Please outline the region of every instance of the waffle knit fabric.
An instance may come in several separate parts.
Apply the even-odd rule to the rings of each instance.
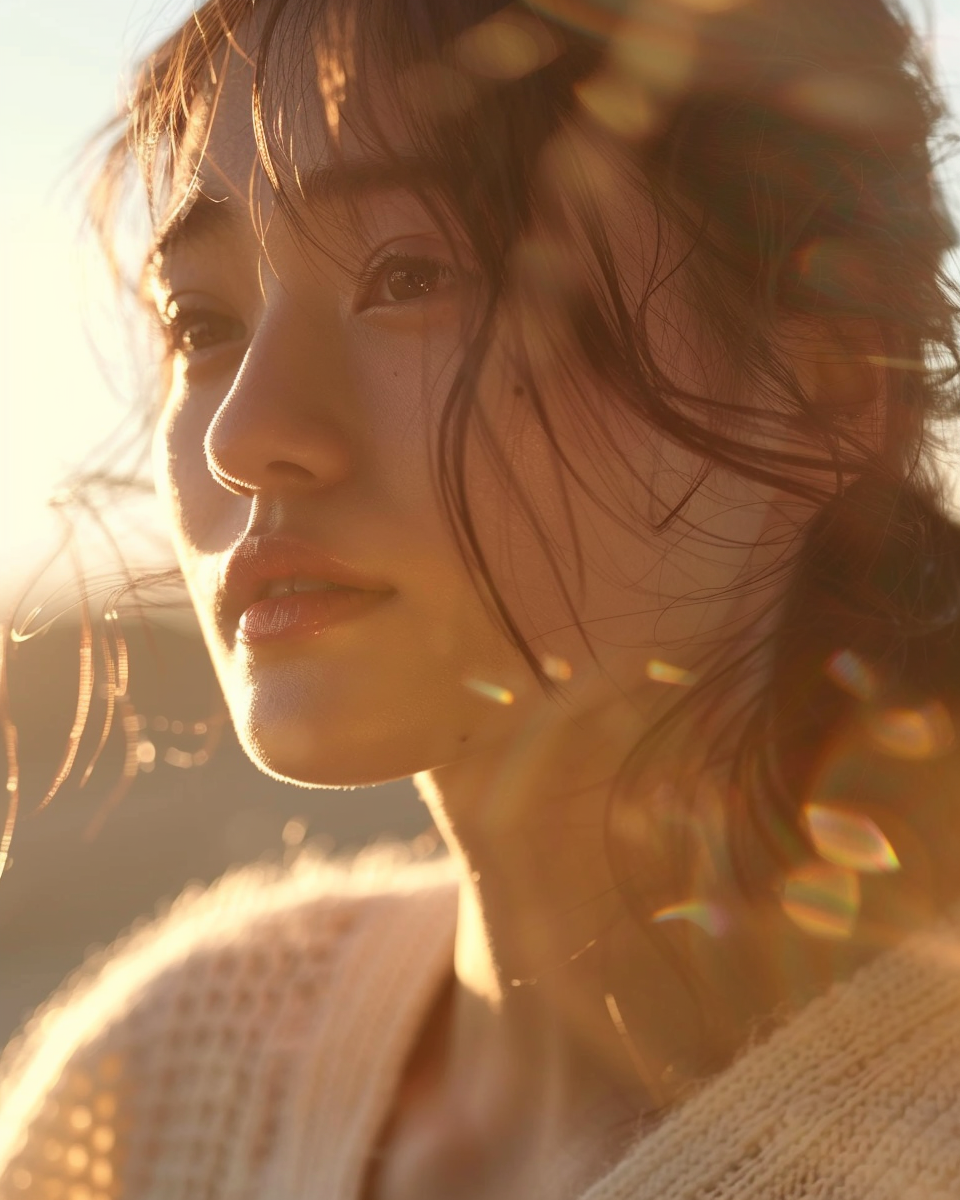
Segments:
[[[247,868],[206,891],[186,894],[168,913],[92,961],[40,1010],[0,1063],[0,1198],[8,1200],[358,1200],[370,1151],[390,1108],[407,1055],[436,994],[451,972],[457,890],[448,864],[401,864],[395,856],[344,867],[307,860],[288,872]],[[582,1198],[591,1200],[960,1200],[960,920],[950,919],[886,952],[743,1055],[649,1131]]]

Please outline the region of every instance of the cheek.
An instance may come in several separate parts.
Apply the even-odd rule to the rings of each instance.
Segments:
[[[417,498],[422,506],[433,505],[436,493],[431,462],[444,404],[452,386],[460,359],[460,349],[452,322],[438,328],[430,326],[386,334],[375,326],[359,326],[350,340],[349,355],[352,389],[364,417],[356,451],[362,468],[366,458],[371,479],[383,481],[403,480],[402,494]]]
[[[526,395],[515,395],[515,383],[503,369],[492,370],[485,384],[486,411],[496,432],[496,451],[512,482],[508,488],[494,458],[477,453],[469,481],[471,505],[481,543],[499,592],[535,654],[567,660],[577,680],[601,670],[620,687],[631,688],[644,679],[649,659],[663,657],[689,666],[732,617],[738,586],[759,563],[758,554],[771,501],[759,488],[716,470],[687,504],[682,503],[702,464],[696,456],[673,445],[634,415],[623,412],[585,376],[572,394],[569,380],[543,380],[542,393],[552,427],[549,436]],[[661,529],[657,525],[676,506],[681,515]]]
[[[230,545],[244,528],[250,502],[229,492],[214,481],[208,469],[203,447],[206,433],[217,406],[190,395],[181,375],[177,374],[173,379],[169,397],[155,429],[152,444],[152,462],[155,483],[185,575],[190,554],[198,551],[212,553]]]

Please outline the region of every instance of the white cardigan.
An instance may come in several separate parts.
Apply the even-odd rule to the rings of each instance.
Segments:
[[[3,1200],[108,1200],[358,1200],[370,1151],[390,1108],[404,1063],[437,990],[450,973],[456,914],[455,887],[448,864],[399,865],[379,859],[346,868],[306,859],[288,873],[250,868],[181,898],[166,916],[130,936],[83,969],[37,1015],[0,1063],[0,1194]],[[742,1056],[638,1140],[614,1168],[582,1197],[589,1200],[960,1200],[960,921],[947,921],[885,953]]]

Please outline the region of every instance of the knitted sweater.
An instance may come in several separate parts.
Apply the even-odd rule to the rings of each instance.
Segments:
[[[5,1057],[0,1105],[0,1197],[5,1200],[358,1200],[368,1156],[387,1115],[407,1056],[438,990],[450,976],[456,914],[455,885],[447,864],[358,865],[350,869],[305,860],[286,873],[247,868],[205,892],[186,894],[167,915],[108,950],[43,1007]],[[636,1141],[623,1158],[582,1197],[589,1200],[960,1200],[960,921],[947,920],[876,959],[741,1057]]]

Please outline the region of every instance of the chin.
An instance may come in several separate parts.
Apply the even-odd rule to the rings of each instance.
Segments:
[[[457,734],[461,726],[447,708],[446,721],[414,694],[394,694],[390,688],[361,687],[359,680],[346,687],[320,686],[310,673],[282,671],[275,677],[260,677],[226,693],[232,720],[242,747],[254,763],[269,776],[305,787],[342,788],[369,786],[405,778],[450,761],[463,739]]]
[[[389,782],[452,763],[508,736],[517,714],[463,687],[464,674],[475,674],[456,659],[419,654],[384,654],[375,647],[349,646],[349,653],[337,653],[336,643],[322,654],[230,653],[213,656],[238,738],[251,760],[271,777],[309,787],[348,788]],[[498,667],[483,672],[497,678],[504,672]]]
[[[411,754],[408,746],[399,746],[383,739],[371,742],[343,733],[318,734],[316,727],[299,722],[266,725],[247,722],[237,725],[238,738],[247,755],[262,772],[278,780],[303,787],[322,788],[350,788],[370,786],[409,777],[421,770],[428,769],[422,757]]]

